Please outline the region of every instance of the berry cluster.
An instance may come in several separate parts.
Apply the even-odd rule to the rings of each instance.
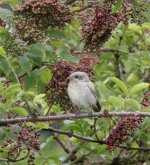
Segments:
[[[136,129],[140,127],[141,122],[143,121],[143,117],[138,116],[134,117],[135,116],[131,116],[129,117],[124,117],[119,120],[117,124],[112,130],[108,137],[106,138],[106,142],[108,146],[108,149],[114,149],[124,142],[128,139],[129,134],[136,130]]]
[[[112,11],[111,7],[113,2],[108,1],[105,5],[96,7],[94,12],[87,16],[85,25],[83,23],[82,30],[83,36],[85,40],[85,49],[89,49],[93,50],[95,49],[99,49],[102,44],[107,40],[110,35],[112,30],[117,26],[119,22],[126,22],[126,13],[124,10],[124,8],[120,9],[118,12],[112,13]]]
[[[53,76],[51,81],[46,87],[46,91],[47,91],[51,92],[48,95],[48,101],[50,105],[56,104],[60,104],[63,109],[67,109],[72,106],[71,105],[68,96],[66,92],[67,86],[67,78],[74,70],[75,69],[74,66],[68,63],[63,61],[58,61],[60,62],[56,63],[53,69]]]
[[[81,71],[86,72],[91,79],[92,81],[94,78],[93,66],[99,62],[97,56],[93,56],[88,53],[85,53],[81,59],[79,63],[76,67],[76,71]]]
[[[3,42],[2,45],[4,49],[7,53],[8,54],[13,57],[15,56],[19,56],[23,54],[24,54],[24,53],[27,49],[25,43],[21,42],[22,41],[17,41],[15,37],[16,36],[11,36],[9,33]]]
[[[143,99],[142,98],[141,104],[145,107],[150,107],[150,92],[146,92]]]
[[[71,103],[70,102],[67,94],[66,91],[68,85],[67,78],[71,73],[77,71],[81,71],[85,72],[89,75],[92,80],[94,75],[94,74],[92,69],[94,64],[97,64],[98,62],[98,58],[89,54],[84,54],[79,63],[80,64],[74,65],[76,64],[70,64],[66,62],[62,61],[60,61],[56,64],[55,65],[53,71],[53,76],[51,81],[46,87],[46,91],[49,91],[48,97],[48,101],[50,105],[56,104],[60,104],[60,105],[64,111],[71,107]]]
[[[22,4],[15,10],[14,17],[14,22],[16,26],[17,31],[22,39],[27,41],[31,43],[33,42],[33,43],[41,40],[44,36],[45,30],[47,30],[47,28],[56,28],[54,27],[63,28],[66,24],[66,23],[70,22],[72,18],[72,15],[68,7],[63,4],[58,0],[44,0],[46,1],[40,0],[24,0]]]
[[[36,131],[34,129],[32,126],[26,126],[26,124],[24,123],[19,123],[19,129],[17,129],[18,127],[13,128],[10,126],[9,125],[9,130],[13,132],[12,133],[16,134],[16,139],[12,139],[10,138],[5,141],[2,145],[2,148],[6,151],[7,148],[8,150],[8,158],[7,156],[8,161],[13,162],[25,159],[28,157],[28,163],[29,165],[34,164],[35,155],[34,154],[36,150],[37,152],[40,148],[40,144],[39,139],[40,134]],[[25,155],[24,157],[21,155]]]

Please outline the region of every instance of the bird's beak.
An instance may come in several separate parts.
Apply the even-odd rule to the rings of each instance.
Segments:
[[[67,81],[70,81],[70,77],[67,77]]]

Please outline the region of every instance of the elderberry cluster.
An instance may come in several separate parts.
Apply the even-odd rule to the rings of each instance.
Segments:
[[[144,95],[144,97],[141,102],[141,103],[143,106],[144,107],[150,107],[150,92],[146,92]]]
[[[95,10],[87,16],[86,17],[86,23],[82,25],[82,34],[85,40],[85,49],[96,50],[94,49],[99,49],[102,44],[108,39],[110,35],[112,30],[117,26],[119,22],[124,22],[124,24],[127,20],[127,14],[125,8],[122,8],[118,11],[114,13],[112,11],[112,5],[114,1],[109,1],[102,6],[96,6]]]
[[[62,28],[68,23],[72,20],[72,14],[69,9],[68,7],[63,4],[58,0],[45,0],[47,1],[39,0],[24,0],[22,4],[15,10],[14,15],[14,23],[16,27],[17,31],[22,39],[29,42],[29,43],[33,43],[39,41],[43,39],[45,32],[47,29],[48,28],[56,28],[54,27]]]
[[[106,142],[108,146],[108,149],[114,149],[127,140],[130,133],[134,132],[137,128],[139,128],[142,121],[143,121],[143,117],[138,116],[134,117],[136,116],[131,116],[127,117],[124,117],[119,120],[117,124],[112,130],[108,137],[106,138]]]
[[[3,151],[4,150],[5,152],[7,148],[8,151],[7,156],[8,161],[13,162],[25,159],[28,157],[28,165],[34,164],[35,155],[35,151],[38,151],[40,148],[40,144],[39,140],[40,134],[31,126],[26,126],[26,124],[24,123],[19,123],[19,129],[18,127],[16,128],[15,126],[15,128],[11,126],[8,127],[11,132],[16,135],[16,138],[8,138],[3,142],[2,147],[2,153]]]

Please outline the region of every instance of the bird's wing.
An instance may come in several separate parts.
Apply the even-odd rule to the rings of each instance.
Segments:
[[[93,94],[95,95],[95,93],[96,93],[94,84],[90,81],[86,84],[88,84],[88,87]]]
[[[97,101],[96,104],[97,108],[96,109],[94,108],[95,111],[100,111],[101,110],[101,106],[100,105],[96,95],[96,92],[94,84],[90,81],[88,83],[88,87],[91,92],[95,97]]]

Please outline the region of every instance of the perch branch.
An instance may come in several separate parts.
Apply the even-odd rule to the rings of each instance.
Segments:
[[[93,112],[90,117],[88,113],[84,113],[79,115],[73,114],[67,114],[52,116],[37,116],[36,118],[30,117],[25,117],[6,119],[0,119],[0,126],[7,126],[7,124],[15,124],[21,122],[41,122],[48,121],[65,120],[71,120],[87,118],[97,118],[96,117],[100,118],[105,117],[103,118],[116,117],[122,117],[133,116],[150,117],[150,112],[138,112],[140,111],[132,112],[109,112],[105,111],[103,112]]]

